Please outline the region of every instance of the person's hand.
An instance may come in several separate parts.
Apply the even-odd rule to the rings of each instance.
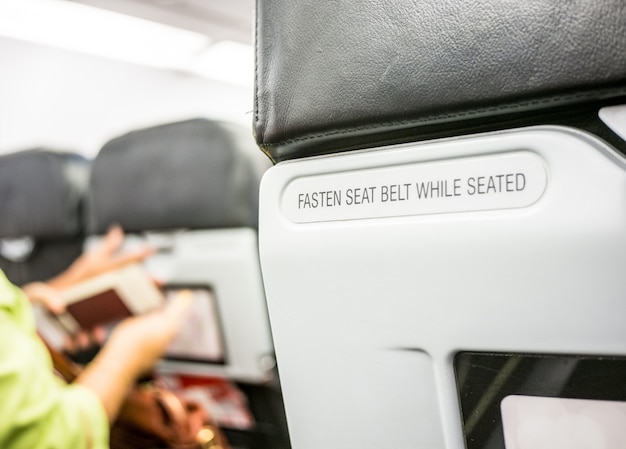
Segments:
[[[24,285],[22,289],[32,303],[42,305],[50,312],[57,315],[65,312],[65,304],[59,292],[64,289],[89,278],[123,266],[143,260],[154,252],[151,248],[145,247],[132,251],[119,252],[124,240],[124,234],[120,226],[113,226],[96,247],[78,257],[66,271],[46,282],[35,282]],[[63,344],[63,351],[74,361],[83,364],[91,360],[99,350],[106,336],[104,328],[96,328],[88,332],[82,329],[74,335],[68,335]]]
[[[103,348],[96,357],[77,378],[76,382],[93,391],[99,398],[110,421],[114,421],[124,398],[137,378],[150,370],[178,332],[190,310],[192,299],[191,291],[183,291],[162,308],[143,315],[126,319],[116,326]]]
[[[75,363],[84,364],[88,363],[97,353],[106,339],[106,330],[102,327],[96,327],[88,331],[80,329],[76,334],[65,334],[62,345],[59,349]],[[33,282],[23,286],[22,289],[29,299],[31,303],[41,305],[51,313],[57,315],[63,313],[66,309],[65,304],[58,290],[47,283],[43,282]]]
[[[85,365],[92,361],[97,354],[101,349],[107,337],[107,332],[105,328],[101,326],[97,326],[89,330],[80,329],[77,333],[64,335],[61,351],[75,363],[81,365]]]
[[[163,307],[154,311],[141,315],[125,319],[116,326],[105,345],[106,350],[115,353],[118,360],[127,360],[137,368],[137,375],[145,374],[163,354],[172,340],[178,333],[189,312],[193,297],[190,291],[184,289]]]
[[[131,251],[121,252],[119,251],[124,240],[124,233],[121,227],[116,225],[109,230],[97,247],[84,253],[76,259],[66,271],[48,282],[50,286],[60,289],[68,287],[83,280],[132,263],[139,262],[154,253],[154,249],[149,247],[145,247]]]
[[[47,283],[43,282],[33,282],[22,286],[22,290],[33,304],[39,304],[45,307],[49,311],[55,314],[59,314],[65,311],[65,304],[60,295],[58,289],[53,287]]]
[[[76,283],[89,278],[131,263],[142,261],[155,251],[149,247],[144,247],[133,251],[119,252],[124,240],[124,233],[120,226],[115,225],[111,228],[97,247],[84,253],[73,262],[68,269],[56,277],[46,282],[32,282],[21,287],[32,303],[42,305],[51,312],[57,314],[65,312],[65,306],[58,291]]]

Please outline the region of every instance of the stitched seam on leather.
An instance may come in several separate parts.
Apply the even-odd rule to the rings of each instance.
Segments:
[[[254,106],[254,117],[255,123],[259,123],[259,113],[258,109],[259,101],[258,93],[259,79],[259,65],[258,61],[259,47],[259,7],[260,9],[259,2],[262,0],[257,0],[256,3],[255,26],[255,52],[254,57],[255,75],[254,98],[255,103]]]
[[[424,125],[444,119],[453,119],[478,116],[487,112],[491,112],[504,111],[513,112],[518,109],[533,105],[546,105],[559,103],[565,100],[571,100],[593,98],[599,93],[606,93],[622,95],[626,93],[626,87],[615,89],[601,90],[596,90],[588,92],[554,97],[540,100],[534,100],[467,111],[450,114],[442,114],[429,116],[418,119],[393,121],[350,128],[343,130],[337,130],[284,140],[277,142],[265,142],[260,146],[268,148],[293,143],[301,142],[318,138],[336,135],[348,135],[352,133],[364,130],[374,129],[397,125]]]

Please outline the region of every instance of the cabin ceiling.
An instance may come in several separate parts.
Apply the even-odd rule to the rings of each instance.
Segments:
[[[228,40],[251,45],[253,42],[254,0],[65,0],[101,8],[205,34],[215,43],[224,40]]]

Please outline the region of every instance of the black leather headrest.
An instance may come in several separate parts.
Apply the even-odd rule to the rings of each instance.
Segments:
[[[46,149],[34,149],[5,155],[0,158],[0,268],[13,284],[22,285],[29,282],[47,280],[63,271],[81,254],[84,236],[83,205],[89,174],[90,161],[80,155]]]
[[[573,124],[583,126],[594,120],[599,106],[625,100],[626,90],[626,11],[623,0],[603,0],[575,2],[561,0],[505,1],[432,0],[420,1],[296,2],[289,0],[257,1],[256,76],[254,130],[257,142],[273,161],[405,141],[426,139],[533,124]]]
[[[258,191],[260,178],[265,168],[259,164],[258,152],[249,130],[231,124],[205,119],[192,119],[138,130],[116,138],[105,144],[93,162],[88,197],[88,215],[87,226],[89,234],[101,234],[115,222],[129,232],[153,231],[182,228],[193,229],[240,227],[256,227],[258,219]]]
[[[5,155],[0,157],[0,228],[0,237],[19,237],[28,236],[36,238],[61,238],[82,235],[83,227],[83,201],[89,174],[89,160],[77,154],[58,152],[46,149],[33,149]]]

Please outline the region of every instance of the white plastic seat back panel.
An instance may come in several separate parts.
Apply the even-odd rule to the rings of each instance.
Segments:
[[[624,158],[596,138],[568,127],[536,127],[496,133],[281,162],[266,173],[261,185],[260,236],[261,265],[293,449],[334,448],[436,448],[461,449],[465,447],[453,363],[457,351],[490,351],[512,353],[626,355],[626,300],[626,163]]]
[[[219,325],[225,359],[223,364],[208,363],[200,361],[164,361],[159,367],[160,371],[202,375],[214,375],[247,382],[264,382],[272,378],[273,358],[273,348],[259,263],[256,231],[250,228],[234,228],[214,230],[179,231],[156,234],[128,234],[124,245],[125,249],[147,244],[154,246],[159,251],[145,261],[145,266],[154,277],[167,285],[182,286],[204,286],[210,289],[215,299],[217,323],[206,322],[206,326]],[[90,237],[88,245],[94,244],[100,237]]]

